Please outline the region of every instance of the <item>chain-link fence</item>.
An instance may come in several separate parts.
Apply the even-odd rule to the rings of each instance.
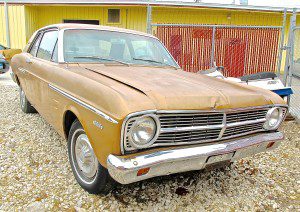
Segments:
[[[292,27],[292,36],[290,40],[291,53],[290,56],[290,64],[289,66],[290,70],[288,86],[291,86],[294,93],[295,94],[291,95],[289,105],[290,103],[290,113],[294,116],[296,116],[300,121],[300,27]]]
[[[157,36],[165,45],[178,63],[185,71],[194,72],[211,68],[214,64],[224,67],[224,76],[240,77],[249,74],[261,72],[279,72],[281,61],[281,43],[283,30],[283,26],[237,26],[215,25],[198,25],[176,24],[152,24],[153,34]]]

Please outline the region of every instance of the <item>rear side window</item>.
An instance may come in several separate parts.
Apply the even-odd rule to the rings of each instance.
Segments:
[[[36,56],[36,55],[38,48],[42,35],[42,33],[39,33],[36,37],[36,39],[35,39],[33,44],[29,53],[34,56]]]
[[[37,57],[43,59],[51,61],[49,60],[51,60],[55,45],[57,41],[58,35],[58,31],[48,31],[46,32],[45,32],[39,46],[37,53]]]

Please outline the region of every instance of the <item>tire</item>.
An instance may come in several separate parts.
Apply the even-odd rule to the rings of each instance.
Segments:
[[[74,175],[76,179],[80,186],[88,192],[92,194],[102,194],[106,195],[111,191],[115,184],[115,182],[110,176],[107,169],[100,164],[97,159],[94,153],[90,143],[84,130],[80,122],[76,119],[73,123],[70,130],[68,137],[68,149],[69,161]],[[86,159],[85,163],[81,162]]]
[[[20,98],[20,106],[22,111],[27,114],[30,113],[36,113],[37,111],[35,109],[28,100],[26,96],[24,91],[23,91],[21,87],[20,88],[20,94],[19,92]]]

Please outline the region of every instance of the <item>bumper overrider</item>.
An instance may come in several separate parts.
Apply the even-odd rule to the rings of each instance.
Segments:
[[[158,176],[167,175],[175,173],[204,169],[208,165],[228,161],[233,161],[262,152],[276,148],[283,138],[283,134],[280,132],[271,132],[269,133],[264,133],[248,137],[239,138],[226,141],[221,143],[209,144],[204,145],[166,150],[159,150],[154,152],[142,154],[142,153],[131,157],[129,156],[121,156],[109,155],[107,161],[107,167],[111,177],[121,184],[127,184],[139,181]]]

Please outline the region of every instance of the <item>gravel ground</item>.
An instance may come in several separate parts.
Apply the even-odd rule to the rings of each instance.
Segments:
[[[226,168],[209,171],[197,171],[152,179],[146,181],[125,186],[119,186],[107,196],[90,195],[77,184],[73,176],[68,162],[66,141],[59,136],[38,114],[28,115],[23,114],[19,108],[18,95],[18,88],[7,78],[0,76],[0,211],[17,210],[38,211],[47,210],[87,211],[94,210],[120,211],[131,210],[145,210],[149,211],[170,210],[175,211],[192,210],[235,211],[233,210],[252,211],[274,210],[283,211],[300,211],[300,126],[293,122],[286,122],[283,127],[286,137],[281,146],[277,150],[241,160]]]

